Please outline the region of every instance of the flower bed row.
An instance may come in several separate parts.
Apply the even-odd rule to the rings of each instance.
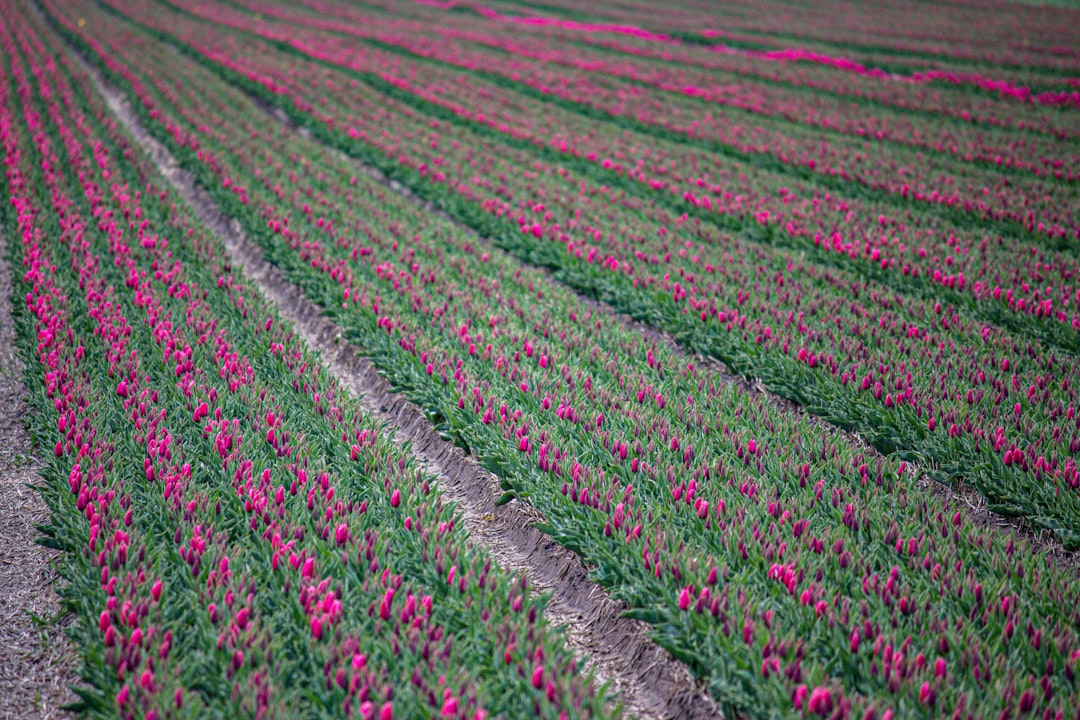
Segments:
[[[921,463],[942,481],[959,479],[976,487],[1002,512],[1022,515],[1074,545],[1080,537],[1080,482],[1071,456],[1080,444],[1076,406],[1076,364],[1021,334],[1006,332],[964,316],[951,306],[895,294],[877,284],[804,261],[802,257],[728,235],[720,228],[677,218],[661,201],[628,192],[642,183],[631,178],[610,187],[603,180],[619,181],[619,175],[585,158],[571,165],[574,157],[532,139],[526,130],[497,128],[438,103],[405,81],[308,62],[243,33],[218,30],[201,21],[148,4],[129,3],[126,9],[169,28],[156,31],[218,72],[284,110],[328,142],[379,167],[519,257],[556,269],[567,283],[671,332],[693,350],[721,359],[738,372],[764,380],[770,388],[843,427],[857,429],[879,450]],[[350,92],[326,94],[322,89],[339,87]],[[179,41],[171,32],[189,37],[190,46]]]
[[[73,631],[84,659],[82,703],[102,717],[364,717],[608,716],[604,700],[539,615],[543,602],[468,543],[460,523],[408,451],[393,444],[249,284],[233,275],[221,245],[198,224],[146,158],[74,72],[55,34],[42,32],[27,6],[5,3],[3,16],[23,19],[2,29],[5,76],[0,107],[5,159],[5,230],[14,241],[12,257],[23,268],[20,337],[32,367],[35,437],[54,454],[43,474],[52,516],[47,542],[65,551],[63,596],[78,620]]]
[[[506,255],[478,246],[476,240],[358,173],[347,159],[274,123],[243,93],[142,30],[106,12],[88,13],[81,31],[57,2],[43,3],[56,22],[132,99],[145,124],[278,265],[363,348],[390,379],[504,480],[508,497],[531,503],[545,515],[544,529],[595,567],[595,576],[655,628],[656,638],[707,681],[715,696],[730,708],[750,715],[890,713],[925,717],[1071,708],[1074,620],[1066,616],[1076,584],[1029,548],[973,527],[956,510],[917,489],[915,476],[903,462],[868,455],[849,440],[726,384],[715,371],[629,330]],[[1001,681],[1002,694],[984,691]]]

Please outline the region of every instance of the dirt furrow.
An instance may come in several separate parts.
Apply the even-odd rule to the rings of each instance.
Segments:
[[[72,716],[61,707],[78,700],[68,686],[77,682],[77,659],[63,632],[64,620],[55,587],[57,576],[51,563],[56,553],[35,543],[41,535],[35,526],[48,521],[48,507],[31,485],[43,482],[38,475],[40,463],[23,421],[29,410],[22,378],[24,367],[16,350],[12,302],[12,280],[5,234],[0,226],[0,720],[47,720]]]

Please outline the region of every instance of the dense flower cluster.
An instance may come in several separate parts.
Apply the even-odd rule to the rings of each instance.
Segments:
[[[42,168],[43,184],[16,214],[36,243],[56,224],[55,256],[78,309],[54,311],[52,291],[29,297],[39,352],[72,359],[70,368],[40,370],[49,392],[83,377],[88,389],[58,408],[57,464],[72,524],[55,529],[65,544],[88,535],[94,553],[84,557],[86,646],[101,650],[103,701],[135,716],[225,696],[250,715],[319,699],[363,716],[604,715],[604,706],[536,616],[537,602],[465,544],[429,483],[317,366],[251,289],[227,273],[217,245],[189,218],[64,60],[49,61],[47,49],[67,40],[127,95],[143,124],[282,271],[446,434],[501,478],[507,501],[527,502],[544,517],[542,528],[594,568],[594,576],[734,713],[832,717],[1072,717],[1080,652],[1080,585],[1073,571],[1010,534],[980,527],[926,486],[925,478],[967,481],[1003,510],[1080,545],[1080,419],[1076,419],[1080,314],[1073,187],[1079,162],[1060,107],[984,86],[1039,87],[991,68],[965,71],[967,80],[906,82],[892,95],[872,56],[841,62],[824,49],[732,48],[739,38],[649,28],[628,8],[608,18],[508,14],[478,6],[395,2],[361,10],[342,0],[41,1],[49,29],[28,20],[23,49],[5,46],[25,120],[4,118],[10,168]],[[733,384],[713,358],[874,445]],[[167,664],[144,649],[165,642],[204,643],[200,662]],[[447,220],[360,172],[358,158],[449,213]],[[601,300],[674,337],[632,329],[582,295]],[[99,441],[116,463],[69,467]],[[192,691],[207,662],[230,684]],[[194,622],[201,634],[166,636],[171,623]],[[852,117],[855,98],[879,115]],[[268,105],[306,132],[271,120]]]
[[[539,618],[540,600],[470,545],[430,479],[337,384],[252,287],[232,274],[221,246],[192,216],[67,60],[61,41],[22,6],[4,4],[3,17],[26,19],[0,29],[6,80],[0,86],[0,135],[4,160],[5,222],[24,291],[22,339],[40,386],[35,389],[36,433],[53,448],[45,492],[54,511],[48,542],[67,551],[65,597],[79,620],[76,635],[85,657],[86,703],[94,711],[124,718],[314,715],[375,717],[607,716],[604,702],[557,635]]]
[[[1076,367],[1070,360],[1080,347],[1076,259],[1069,252],[1047,250],[1042,230],[993,217],[980,218],[1003,235],[993,238],[898,192],[868,190],[862,182],[826,172],[841,188],[812,188],[819,173],[795,177],[733,140],[708,139],[705,146],[656,132],[659,125],[625,115],[649,100],[644,90],[618,108],[596,109],[603,92],[590,90],[588,102],[491,77],[492,70],[468,74],[396,49],[391,41],[357,38],[357,33],[385,37],[374,19],[346,32],[263,3],[257,23],[235,6],[200,5],[171,15],[152,4],[126,4],[122,10],[170,43],[289,113],[328,142],[374,163],[519,257],[558,270],[566,282],[685,339],[689,345],[843,426],[859,428],[877,449],[919,461],[942,479],[961,478],[1003,508],[1054,531],[1069,545],[1080,543],[1080,475],[1072,457],[1080,447]],[[722,169],[718,176],[700,169],[705,162]],[[433,44],[449,57],[452,42]],[[797,134],[789,122],[780,136]],[[1022,197],[1042,196],[1031,187]],[[1080,228],[1068,222],[1069,238]]]

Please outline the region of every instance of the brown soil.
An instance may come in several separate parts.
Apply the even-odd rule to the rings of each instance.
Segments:
[[[326,365],[372,414],[386,421],[398,440],[411,446],[413,452],[438,479],[444,496],[456,502],[474,542],[489,551],[506,570],[523,573],[538,591],[552,593],[546,613],[552,622],[565,627],[569,645],[601,681],[609,681],[629,714],[647,718],[716,718],[722,715],[704,685],[693,677],[687,668],[648,638],[648,625],[622,616],[629,606],[613,599],[588,577],[589,570],[576,556],[533,527],[542,518],[535,509],[517,502],[495,507],[495,502],[502,494],[497,479],[451,443],[442,439],[419,408],[395,393],[356,346],[343,341],[341,331],[293,286],[279,269],[264,260],[260,249],[246,238],[237,221],[227,218],[187,172],[179,168],[168,151],[147,133],[120,92],[106,84],[98,72],[78,56],[78,60],[107,100],[110,108],[151,155],[161,171],[204,222],[222,238],[231,257],[313,349],[319,350]]]
[[[60,707],[78,700],[67,686],[77,683],[77,659],[62,630],[69,618],[61,615],[61,602],[55,591],[56,575],[51,563],[56,554],[35,543],[40,534],[34,525],[48,522],[48,510],[39,494],[28,486],[41,482],[36,470],[41,466],[23,420],[30,410],[25,402],[26,392],[22,382],[23,365],[16,353],[11,301],[11,275],[7,259],[6,239],[0,232],[0,719],[43,720],[72,716]]]

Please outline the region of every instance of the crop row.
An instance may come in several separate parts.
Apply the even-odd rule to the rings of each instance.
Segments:
[[[672,3],[659,18],[648,4],[593,7],[587,14],[572,3],[557,2],[543,5],[543,14],[553,18],[563,17],[629,29],[636,23],[649,30],[636,37],[669,37],[708,47],[724,42],[738,48],[778,51],[793,48],[821,55],[832,55],[891,70],[905,66],[929,64],[961,73],[976,70],[1016,79],[1056,80],[1059,87],[1074,87],[1077,74],[1074,26],[1067,10],[1045,6],[1036,13],[1025,7],[987,9],[980,6],[938,7],[914,14],[905,3],[890,3],[846,13],[829,3],[803,8],[786,7],[782,14],[753,2],[737,2],[725,6],[722,24],[710,8],[693,3]],[[447,9],[459,3],[422,2],[416,5]],[[535,3],[515,3],[533,13],[541,8]]]
[[[467,543],[463,528],[416,461],[361,410],[250,285],[233,274],[221,245],[200,226],[76,72],[51,33],[43,33],[26,6],[4,4],[4,17],[24,19],[0,29],[6,80],[0,87],[0,124],[5,162],[5,225],[15,266],[22,268],[19,324],[33,392],[35,437],[51,451],[43,491],[53,512],[47,542],[66,551],[64,598],[79,620],[74,630],[84,661],[82,703],[96,715],[115,717],[264,717],[288,713],[312,717],[364,717],[607,716],[602,697],[539,615],[544,603]]]
[[[1066,248],[1063,238],[1073,238],[1077,229],[1070,201],[1076,189],[1051,177],[1039,180],[1026,173],[1003,174],[999,165],[1031,164],[1029,150],[1015,159],[992,143],[974,148],[975,153],[995,158],[995,163],[978,166],[947,155],[927,155],[899,145],[870,144],[866,138],[825,132],[821,128],[712,100],[714,86],[721,95],[731,91],[728,85],[714,85],[708,74],[659,84],[597,72],[589,61],[584,68],[561,66],[550,48],[541,62],[524,61],[437,33],[408,27],[396,32],[395,23],[330,23],[262,2],[252,3],[251,11],[284,19],[283,25],[260,21],[255,31],[336,61],[345,52],[353,68],[365,56],[364,66],[383,74],[395,72],[398,61],[381,57],[387,50],[427,56],[432,60],[423,65],[423,78],[450,93],[461,89],[462,74],[496,84],[593,117],[610,117],[638,132],[690,146],[696,155],[704,150],[717,156],[784,173],[793,182],[807,181],[844,196],[884,206],[881,212],[858,213],[866,218],[884,214],[888,219],[913,224],[906,214],[942,216],[961,228],[968,224],[991,233],[1047,236]],[[251,15],[234,9],[231,2],[194,8],[205,17],[210,14],[228,24],[245,28]],[[373,34],[385,39],[374,54],[362,41]],[[870,233],[841,224],[844,235],[860,238]],[[804,112],[790,92],[783,95],[795,115]],[[687,173],[690,159],[676,157],[679,170]],[[474,107],[476,99],[463,93],[465,107]],[[1053,148],[1054,159],[1067,158],[1060,147]],[[663,162],[663,152],[651,162]]]
[[[919,462],[941,480],[964,480],[979,489],[1004,513],[1021,514],[1073,544],[1080,535],[1078,476],[1072,457],[1080,441],[1076,408],[1075,364],[1052,348],[1029,340],[1029,333],[1005,331],[931,298],[942,286],[923,278],[924,297],[912,297],[860,277],[849,263],[815,263],[766,241],[733,235],[704,214],[673,218],[670,201],[598,162],[555,149],[521,129],[468,117],[465,110],[436,102],[430,93],[404,80],[308,60],[241,32],[221,30],[156,4],[128,3],[125,10],[160,25],[159,36],[281,109],[326,141],[377,166],[521,258],[556,269],[567,283],[671,332],[691,349],[716,358],[841,426],[860,430],[877,449]],[[1032,318],[1040,328],[1052,327],[1057,318]],[[847,258],[843,252],[822,252],[817,258]],[[325,93],[331,88],[348,88],[348,93]],[[230,19],[225,7],[218,20]]]
[[[814,173],[800,174],[798,165],[760,159],[756,142],[719,145],[695,128],[688,136],[597,105],[600,91],[590,87],[587,102],[530,80],[520,84],[513,94],[501,89],[524,68],[514,63],[498,73],[479,68],[507,65],[498,58],[466,54],[466,59],[457,58],[451,42],[425,40],[419,32],[389,36],[378,26],[365,25],[365,31],[453,60],[401,62],[418,54],[395,43],[352,38],[343,44],[340,37],[297,34],[295,27],[303,19],[291,13],[279,13],[290,24],[272,30],[261,24],[259,34],[284,39],[308,55],[358,69],[357,56],[381,77],[407,86],[459,114],[573,156],[580,163],[587,159],[609,171],[613,181],[636,180],[643,186],[638,193],[653,189],[711,220],[754,234],[760,224],[770,227],[783,243],[811,248],[815,252],[841,251],[850,265],[906,292],[917,291],[924,281],[946,301],[952,293],[982,316],[1009,317],[1004,308],[1041,319],[1038,336],[1072,348],[1076,329],[1067,326],[1075,299],[1076,260],[1040,250],[1029,256],[1030,238],[1008,236],[995,241],[968,226],[979,223],[966,215],[951,223],[927,214],[920,199],[910,208],[848,182],[826,183]],[[926,183],[922,189],[911,188],[912,198],[926,197],[955,181],[920,163],[909,164],[905,183]],[[1027,205],[1032,197],[1050,197],[1044,189],[1011,185],[983,172],[977,183],[980,199],[990,185]],[[644,106],[648,99],[639,93],[627,93],[620,105]],[[815,162],[827,162],[824,140],[814,138]],[[796,133],[782,126],[769,133],[786,141]],[[860,163],[861,150],[846,149],[841,155]],[[702,117],[704,109],[689,109],[688,118]],[[1061,207],[1068,206],[1072,191],[1061,194]],[[746,125],[728,120],[721,125],[738,129]],[[459,72],[462,62],[472,75],[464,78]],[[1068,241],[1053,246],[1068,251]],[[244,19],[233,16],[232,22],[242,26]]]
[[[544,276],[367,178],[345,157],[274,122],[243,92],[147,31],[108,12],[86,11],[81,29],[61,2],[42,2],[59,29],[129,95],[142,120],[275,263],[361,347],[400,390],[424,407],[443,429],[503,478],[508,498],[530,503],[544,514],[543,529],[595,567],[594,576],[652,626],[658,640],[697,673],[726,706],[750,715],[889,713],[930,717],[958,710],[962,717],[1022,709],[1072,710],[1075,621],[1069,615],[1076,582],[1028,546],[976,528],[954,509],[921,489],[911,465],[857,448],[846,436],[775,408],[765,397],[742,393],[712,368],[626,328]],[[804,363],[792,369],[803,380],[814,372]]]
[[[710,101],[760,112],[783,113],[788,119],[880,140],[888,139],[951,152],[955,156],[1007,168],[1013,164],[1065,179],[1069,174],[1060,172],[1065,163],[1046,134],[1032,129],[1055,124],[1055,114],[1036,113],[1028,118],[1031,109],[958,92],[928,92],[926,87],[904,82],[887,84],[877,81],[864,87],[845,84],[846,75],[821,66],[827,57],[822,53],[814,65],[783,62],[762,52],[738,52],[728,45],[709,53],[693,45],[622,41],[611,35],[578,32],[550,25],[519,24],[512,36],[504,32],[506,25],[477,22],[479,18],[460,13],[437,13],[418,5],[396,3],[388,12],[369,5],[363,9],[333,0],[306,0],[299,4],[312,12],[301,13],[296,3],[285,8],[275,3],[244,1],[257,12],[286,13],[326,29],[346,28],[353,33],[369,33],[374,25],[381,33],[432,34],[502,50],[504,64],[511,65],[523,56],[606,75],[611,74],[673,91],[708,97]],[[1049,133],[1053,138],[1068,132],[1069,125],[1058,120],[1059,129]],[[852,101],[875,112],[851,114]],[[1025,154],[1039,159],[1034,163],[1025,162]],[[778,55],[769,45],[759,47]],[[983,155],[993,147],[997,152]]]

